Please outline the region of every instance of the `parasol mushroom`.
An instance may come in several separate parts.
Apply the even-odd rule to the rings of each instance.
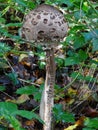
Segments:
[[[68,26],[66,21],[65,20],[62,12],[55,7],[45,4],[41,4],[43,5],[40,5],[36,8],[27,14],[24,19],[23,24],[21,31],[21,35],[23,39],[24,38],[29,41],[32,42],[32,41],[36,43],[36,45],[38,44],[46,46],[46,77],[44,89],[42,95],[40,106],[40,115],[41,119],[46,123],[43,125],[43,129],[46,130],[51,130],[52,114],[52,110],[54,103],[54,93],[55,75],[55,70],[56,70],[54,58],[54,50],[57,44],[58,43],[63,40],[64,36],[65,37],[68,30]]]

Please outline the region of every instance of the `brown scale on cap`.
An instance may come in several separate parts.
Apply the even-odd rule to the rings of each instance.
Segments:
[[[30,13],[25,16],[22,29],[21,30],[22,35],[20,35],[26,38],[26,40],[33,41],[35,41],[43,43],[45,42],[46,44],[46,42],[53,43],[54,41],[57,42],[61,41],[65,37],[68,30],[68,26],[67,23],[64,19],[64,17],[61,11],[60,11],[56,8],[52,6],[44,4],[40,5],[35,9],[30,12]]]

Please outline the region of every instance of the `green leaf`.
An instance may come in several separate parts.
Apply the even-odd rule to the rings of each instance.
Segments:
[[[6,20],[4,18],[0,17],[0,24],[3,23],[1,24],[5,23]]]
[[[6,74],[10,79],[14,85],[17,85],[19,82],[17,77],[19,76],[14,72],[11,73],[7,74]]]
[[[81,62],[85,61],[87,59],[88,55],[85,51],[81,50],[80,49],[77,56]]]
[[[14,2],[19,4],[20,5],[24,7],[27,7],[27,5],[25,1],[23,0],[13,0]]]
[[[85,42],[87,42],[91,40],[92,39],[92,35],[91,32],[89,32],[81,34],[84,36],[85,40]]]
[[[83,130],[94,130],[96,129],[90,128],[83,128]]]
[[[41,97],[42,94],[38,92],[34,94],[34,100],[39,101],[40,101]]]
[[[0,130],[9,130],[7,128],[0,125]]]
[[[80,11],[78,11],[74,13],[74,16],[76,20],[78,20],[82,17],[86,15],[83,13],[85,12],[81,11],[81,15],[80,16]]]
[[[36,119],[40,121],[42,124],[43,122],[38,115],[33,112],[28,111],[24,110],[18,110],[14,113],[22,117],[26,118],[30,120],[31,119]]]
[[[74,64],[79,64],[79,60],[74,57],[69,57],[65,59],[65,66],[76,65]]]
[[[7,118],[11,123],[11,124],[15,129],[16,130],[21,130],[21,125],[19,121],[13,116],[10,116],[10,113]]]
[[[39,91],[38,90],[38,89],[33,86],[27,86],[25,87],[24,87],[17,89],[16,93],[19,94],[24,94],[31,95]]]
[[[68,5],[69,7],[73,5],[70,0],[59,0],[60,2],[60,3]]]
[[[0,115],[4,115],[2,114],[7,115],[5,114],[15,115],[15,113],[14,113],[17,109],[17,105],[10,102],[0,102]]]
[[[21,130],[21,124],[20,123],[15,117],[16,114],[15,113],[17,110],[17,105],[9,102],[0,102],[0,115],[4,117],[5,119],[11,123],[11,124],[15,129],[16,130]]]
[[[56,57],[55,60],[58,65],[58,67],[59,67],[63,66],[64,62],[64,60],[65,59]]]
[[[93,51],[98,51],[98,38],[95,39],[95,37],[92,41],[93,45]]]
[[[0,43],[0,56],[2,56],[9,51],[10,51],[11,48],[7,45],[1,42]]]
[[[28,0],[13,0],[16,4],[17,2],[19,7],[20,5],[20,10],[24,11],[24,8],[22,7],[29,8],[33,9],[35,6],[35,2],[31,1],[33,0],[26,1]]]
[[[21,27],[22,23],[9,23],[4,26],[6,27],[13,27],[11,26],[16,27]]]
[[[25,118],[29,119],[33,119],[31,118],[39,120],[42,124],[43,122],[38,115],[33,112],[28,111],[24,110],[18,110],[18,109],[17,105],[9,102],[0,102],[0,115],[4,117],[6,120],[10,121],[10,122],[13,126],[15,129],[16,130],[22,130],[20,129],[21,127],[20,122],[16,119],[16,115],[18,115]]]
[[[80,49],[78,53],[74,53],[73,56],[71,56],[65,59],[65,66],[68,66],[78,64],[85,61],[86,60],[88,56],[85,51],[81,50]]]
[[[85,26],[84,26],[80,24],[81,25],[76,25],[72,28],[71,29],[69,32],[72,34],[72,33],[75,34],[74,37],[75,38],[79,37],[79,35],[77,35],[74,33],[79,32],[81,30],[85,29]]]
[[[41,99],[41,92],[39,92],[41,88],[39,89],[33,86],[27,86],[25,87],[24,87],[17,89],[16,93],[18,94],[22,94],[33,95],[35,100],[38,101]]]
[[[91,76],[84,76],[80,73],[76,72],[72,72],[71,77],[74,79],[78,74],[77,80],[90,81],[94,81],[92,82],[96,81],[96,78],[94,78]]]
[[[59,113],[63,111],[62,106],[61,104],[55,104],[54,108],[53,109],[55,113]]]
[[[71,76],[73,79],[76,78],[77,74],[78,75],[77,79],[79,80],[83,80],[84,79],[83,75],[78,72],[72,72]]]
[[[85,45],[86,45],[84,37],[80,35],[80,36],[75,37],[74,46],[75,49],[77,49],[84,46]]]
[[[91,128],[97,129],[98,127],[98,118],[92,118],[94,119],[87,118],[84,123],[85,126]]]
[[[56,119],[56,122],[61,122],[59,121],[70,123],[68,122],[74,123],[75,122],[75,118],[74,118],[73,114],[63,111],[62,106],[61,104],[55,104],[54,108],[53,109],[54,115]]]
[[[73,5],[70,0],[49,0],[45,3],[50,3],[53,4],[51,3],[55,4],[53,3],[58,4],[60,5],[61,4],[65,4],[69,7]]]
[[[34,113],[24,110],[18,110],[14,113],[17,115],[19,115],[30,120],[31,119],[32,119],[34,115],[32,114]]]
[[[88,12],[89,8],[88,2],[84,2],[83,5],[82,9],[86,12]]]
[[[4,91],[5,90],[5,86],[0,86],[0,91]]]
[[[61,114],[60,117],[62,121],[63,122],[65,122],[70,123],[68,122],[74,123],[75,121],[75,119],[72,113],[65,112]]]
[[[84,36],[85,40],[85,42],[89,41],[93,39],[97,39],[96,35],[98,35],[98,29],[97,29],[84,33],[81,34]]]
[[[44,61],[40,61],[39,64],[40,69],[44,69],[46,64]]]

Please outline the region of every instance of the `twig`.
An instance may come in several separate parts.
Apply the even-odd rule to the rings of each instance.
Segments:
[[[66,86],[62,89],[69,89],[71,86],[75,81],[79,75],[79,72],[74,79]]]
[[[38,87],[39,87],[41,86],[37,84],[30,81],[25,80],[20,78],[17,78],[21,81],[27,83],[34,85]]]
[[[16,99],[5,92],[4,91],[0,91],[0,92],[14,100]]]

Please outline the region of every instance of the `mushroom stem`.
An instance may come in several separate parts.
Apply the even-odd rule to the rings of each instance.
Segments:
[[[54,48],[50,48],[52,49],[47,49],[46,52],[46,77],[45,84],[42,96],[40,107],[40,113],[41,119],[46,123],[43,125],[43,129],[46,130],[51,130],[52,128],[52,123],[51,125],[52,121],[52,114],[53,116],[52,111],[52,109],[54,105],[54,92],[55,76],[55,70],[56,70],[54,58]]]

